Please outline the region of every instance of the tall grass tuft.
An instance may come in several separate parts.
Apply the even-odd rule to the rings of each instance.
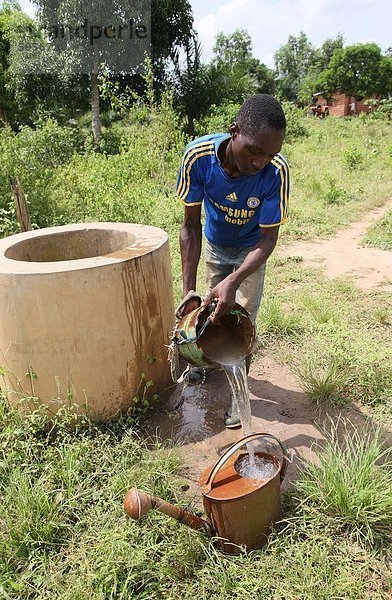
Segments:
[[[372,433],[369,429],[359,431],[349,422],[339,419],[326,435],[327,442],[323,450],[318,453],[318,465],[307,461],[302,468],[299,479],[295,484],[296,490],[299,494],[301,518],[317,523],[326,519],[330,521],[332,526],[353,536],[359,542],[372,545],[392,540],[392,457],[390,449],[383,449],[380,430]]]
[[[260,333],[267,334],[281,335],[282,336],[293,335],[300,332],[302,328],[300,314],[296,313],[286,313],[278,299],[273,298],[264,301],[261,306],[259,322],[260,328]]]
[[[350,373],[343,368],[336,358],[332,357],[323,365],[313,356],[305,359],[302,365],[292,368],[299,380],[302,388],[311,401],[318,405],[325,403],[338,406],[345,403],[345,398],[343,391],[349,380]]]

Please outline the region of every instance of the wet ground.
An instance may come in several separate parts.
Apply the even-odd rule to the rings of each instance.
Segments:
[[[223,371],[217,371],[209,375],[203,385],[194,386],[179,384],[171,389],[167,399],[161,408],[149,418],[149,432],[175,445],[183,458],[185,466],[185,477],[190,487],[189,493],[197,493],[197,483],[201,474],[206,467],[213,465],[227,448],[242,437],[242,429],[229,430],[224,427],[223,418],[230,398],[229,385]],[[322,431],[324,426],[328,427],[328,415],[336,420],[338,414],[349,417],[351,421],[358,424],[364,422],[365,416],[355,408],[327,412],[318,410],[305,396],[288,368],[266,357],[261,357],[250,367],[249,382],[253,431],[271,433],[285,443],[289,451],[290,461],[287,472],[285,486],[295,478],[300,457],[315,460],[314,445],[323,441],[324,437]],[[256,449],[280,454],[279,446],[265,438]]]
[[[254,432],[270,432],[286,443],[290,456],[290,462],[284,486],[295,478],[301,457],[312,460],[317,459],[313,447],[324,440],[323,431],[341,415],[359,428],[365,425],[366,417],[359,407],[351,406],[345,409],[318,409],[307,399],[287,366],[279,364],[267,356],[261,356],[252,364],[249,376],[249,385]],[[190,487],[189,493],[199,497],[197,485],[200,475],[205,468],[214,464],[227,448],[242,437],[242,430],[226,430],[222,420],[230,399],[229,385],[223,371],[210,374],[202,386],[186,386],[179,384],[168,390],[167,398],[162,407],[149,418],[149,432],[177,446],[186,466],[185,475]],[[328,277],[346,276],[364,289],[391,289],[391,253],[374,248],[361,247],[362,237],[372,223],[381,218],[391,206],[392,200],[388,200],[383,206],[368,212],[360,222],[351,225],[328,239],[309,242],[300,242],[277,249],[280,256],[301,256],[306,264],[313,264],[324,269]],[[278,453],[277,446],[267,446],[266,439],[259,448]]]

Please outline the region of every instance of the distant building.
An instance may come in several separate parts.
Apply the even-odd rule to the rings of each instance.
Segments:
[[[326,97],[321,93],[314,94],[312,101],[313,106],[322,108],[322,112],[334,116],[347,116],[359,114],[363,112],[371,112],[372,107],[365,104],[365,101],[370,98],[365,98],[358,100],[352,96],[348,96],[338,91]],[[378,94],[370,97],[373,98],[379,98]]]

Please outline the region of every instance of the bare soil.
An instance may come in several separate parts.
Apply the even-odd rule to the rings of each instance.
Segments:
[[[254,431],[270,433],[284,441],[289,450],[290,461],[285,485],[295,478],[300,457],[315,459],[314,446],[323,442],[325,428],[340,415],[349,419],[356,426],[364,425],[367,418],[359,407],[332,409],[317,409],[307,398],[287,366],[279,364],[266,354],[252,364],[249,376],[249,385]],[[242,429],[226,430],[222,419],[230,401],[229,386],[223,370],[209,374],[203,386],[175,385],[169,392],[167,402],[149,419],[149,432],[173,443],[177,446],[186,466],[184,474],[189,486],[189,495],[194,497],[197,503],[200,496],[197,483],[203,470],[216,462],[227,448],[242,437]],[[328,278],[346,275],[362,289],[384,289],[391,285],[392,267],[392,252],[384,251],[360,246],[361,238],[374,221],[380,219],[392,205],[392,201],[388,201],[384,206],[368,213],[362,220],[339,232],[331,238],[309,242],[298,242],[278,250],[279,256],[302,256],[303,264],[322,266]],[[271,451],[272,447],[268,440],[263,440],[259,447]]]
[[[362,220],[353,224],[327,239],[321,239],[314,241],[299,241],[286,247],[280,247],[277,254],[284,257],[295,256],[302,257],[304,266],[312,266],[323,267],[327,276],[332,278],[346,276],[360,288],[364,290],[370,290],[374,288],[388,290],[392,284],[392,253],[384,250],[361,246],[361,241],[364,235],[370,227],[392,208],[392,200],[389,200],[386,204],[366,214]]]

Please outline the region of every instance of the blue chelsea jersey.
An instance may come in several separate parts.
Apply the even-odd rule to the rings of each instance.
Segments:
[[[216,134],[204,136],[193,141],[186,147],[177,181],[177,193],[181,201],[187,206],[204,205],[206,217],[205,226],[205,235],[210,242],[226,247],[248,247],[257,244],[260,239],[259,227],[272,227],[284,223],[288,217],[289,181],[289,167],[283,156],[279,153],[261,170],[255,176],[244,176],[234,179],[228,176],[222,167],[218,155],[219,144],[230,138],[230,134]]]

